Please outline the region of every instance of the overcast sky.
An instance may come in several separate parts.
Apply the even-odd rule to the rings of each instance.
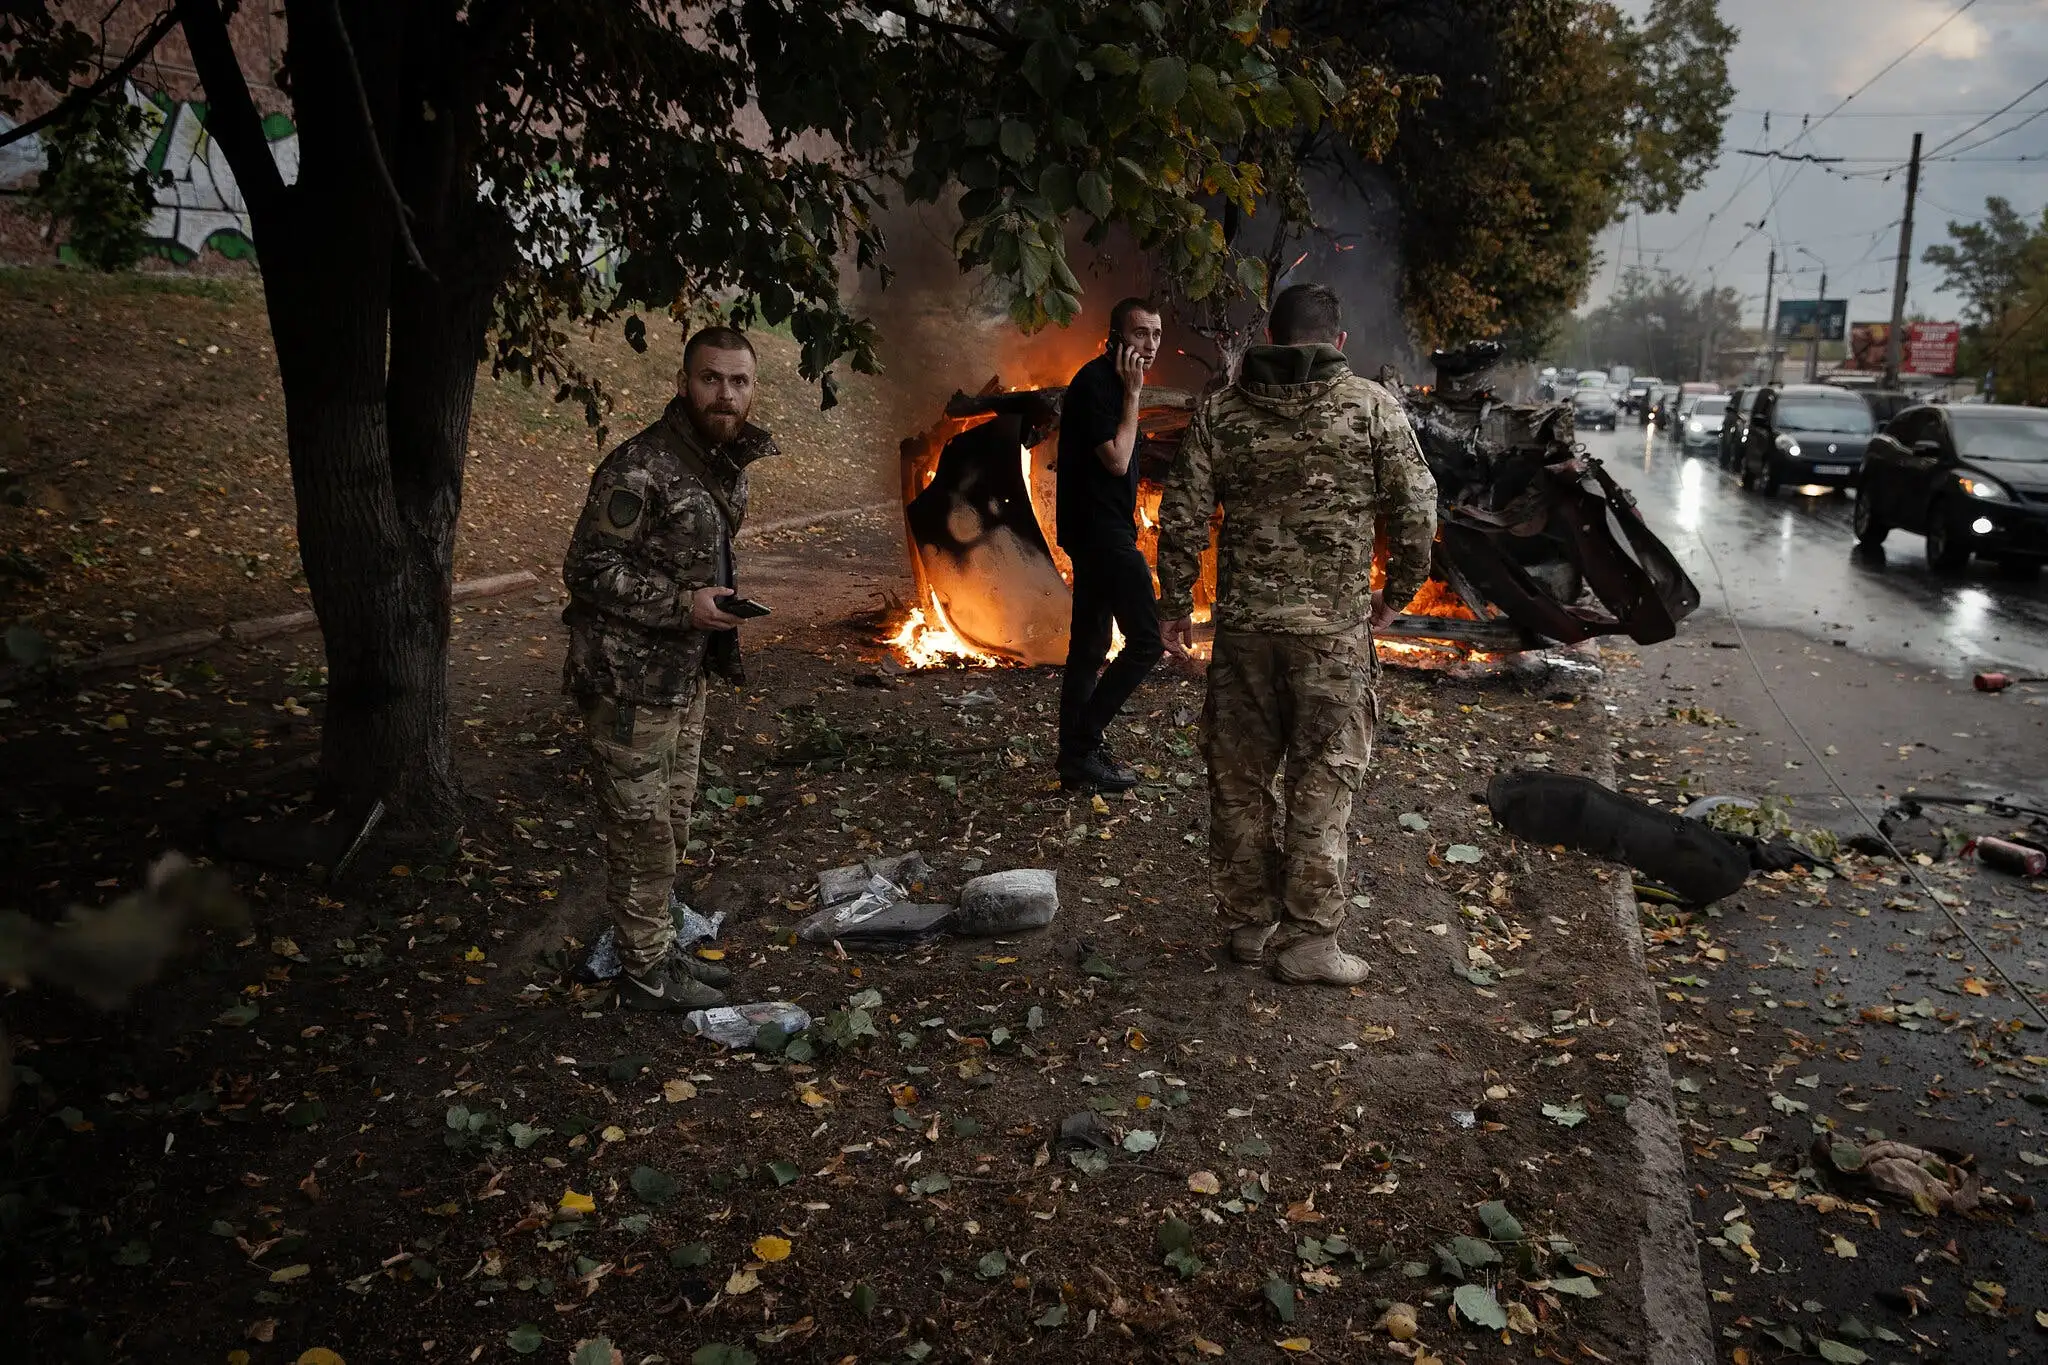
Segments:
[[[1923,150],[1923,164],[1907,310],[1954,318],[1958,301],[1940,290],[1937,272],[1918,261],[1927,243],[1947,240],[1946,224],[1980,218],[1987,195],[2003,195],[2025,216],[2038,221],[2048,192],[2048,87],[2025,93],[2048,76],[2048,0],[1738,0],[1719,0],[1723,18],[1740,32],[1729,62],[1734,92],[1719,164],[1675,212],[1631,219],[1600,237],[1603,265],[1591,284],[1588,307],[1608,296],[1620,261],[1663,267],[1703,284],[1712,279],[1745,295],[1745,322],[1761,322],[1769,248],[1779,246],[1777,294],[1813,297],[1825,261],[1829,297],[1849,298],[1851,320],[1887,319],[1905,180],[1903,169],[1915,130],[1925,134]],[[1767,161],[1740,152],[1767,148],[1847,159],[1831,166]],[[1960,9],[1961,14],[1823,122],[1821,117]],[[2039,118],[1979,147],[1971,146],[2034,115]],[[2016,99],[2010,111],[1967,133],[1973,124]]]

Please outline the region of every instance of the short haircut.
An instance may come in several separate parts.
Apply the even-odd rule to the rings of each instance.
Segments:
[[[1281,292],[1272,305],[1268,325],[1272,340],[1277,345],[1299,345],[1315,343],[1334,343],[1342,328],[1341,306],[1337,294],[1327,285],[1303,283],[1290,286]]]
[[[1130,296],[1119,300],[1112,309],[1110,317],[1109,334],[1113,337],[1122,337],[1132,314],[1136,312],[1147,312],[1164,317],[1159,305],[1149,297]]]
[[[693,333],[686,342],[682,359],[682,367],[687,374],[698,350],[708,348],[723,351],[744,351],[753,357],[756,353],[751,343],[741,331],[725,326],[710,326]]]

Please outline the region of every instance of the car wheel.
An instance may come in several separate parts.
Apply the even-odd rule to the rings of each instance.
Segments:
[[[1779,491],[1782,481],[1782,471],[1775,453],[1766,456],[1761,481],[1761,492],[1767,497],[1775,496]]]
[[[1853,514],[1853,524],[1856,537],[1860,545],[1874,548],[1882,545],[1890,528],[1876,518],[1869,489],[1860,489],[1857,496]]]
[[[1972,553],[1969,543],[1962,536],[1954,513],[1946,506],[1938,506],[1930,510],[1925,541],[1926,559],[1930,569],[1946,572],[1961,570],[1967,566]]]

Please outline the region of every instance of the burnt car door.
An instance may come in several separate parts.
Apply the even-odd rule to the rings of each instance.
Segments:
[[[1744,427],[1744,434],[1738,448],[1741,452],[1737,462],[1738,468],[1747,478],[1753,468],[1760,471],[1768,462],[1772,437],[1771,424],[1776,405],[1777,390],[1764,389],[1759,391]]]
[[[1892,520],[1903,529],[1925,533],[1940,486],[1944,481],[1946,471],[1956,463],[1952,439],[1945,416],[1939,408],[1923,407],[1902,415],[1901,422],[1909,416],[1917,420],[1907,424],[1895,442],[1900,448],[1899,476],[1894,485],[1899,495]]]
[[[1859,519],[1874,524],[1896,524],[1899,487],[1911,433],[1920,425],[1919,410],[1908,410],[1891,420],[1870,442],[1856,485]]]

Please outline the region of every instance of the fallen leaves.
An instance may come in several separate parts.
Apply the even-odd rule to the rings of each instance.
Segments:
[[[688,1080],[679,1078],[666,1081],[663,1086],[663,1099],[669,1103],[680,1103],[696,1098],[698,1092],[696,1086]]]
[[[1221,1184],[1218,1176],[1210,1171],[1203,1170],[1195,1172],[1188,1177],[1187,1188],[1194,1193],[1204,1195],[1215,1195],[1221,1192]]]
[[[596,1207],[595,1199],[590,1195],[567,1188],[556,1206],[559,1212],[576,1217],[580,1217],[594,1212]]]
[[[773,1235],[763,1235],[752,1244],[751,1250],[755,1258],[765,1263],[776,1263],[786,1259],[791,1255],[792,1245],[788,1239]]]

